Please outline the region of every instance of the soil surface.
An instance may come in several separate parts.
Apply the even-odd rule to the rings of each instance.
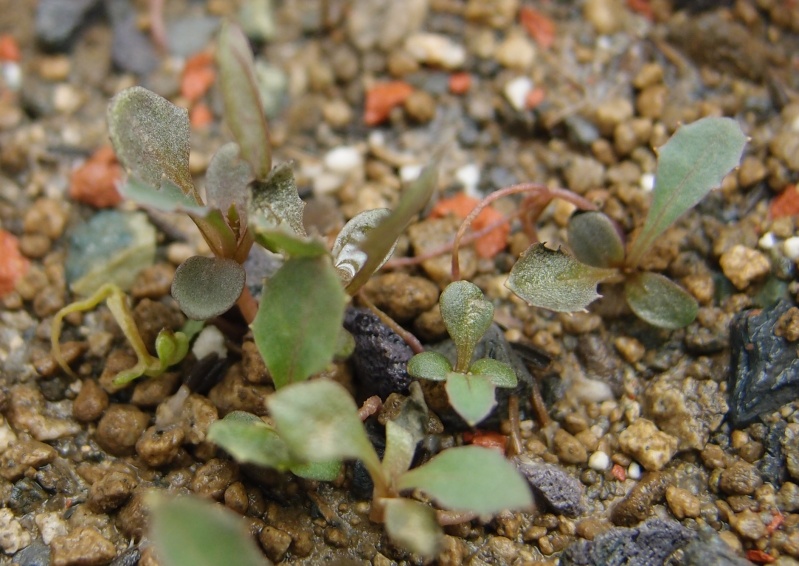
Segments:
[[[178,329],[186,322],[168,293],[176,265],[207,248],[188,219],[137,211],[115,193],[122,174],[109,147],[105,109],[112,94],[138,83],[189,109],[192,126],[191,170],[200,185],[214,150],[229,140],[210,55],[219,21],[238,18],[252,41],[277,162],[293,160],[310,230],[331,241],[345,221],[362,210],[395,205],[403,182],[438,155],[440,180],[436,200],[400,241],[392,263],[367,286],[367,296],[427,344],[446,338],[435,301],[449,279],[450,255],[420,259],[451,239],[458,225],[453,196],[478,198],[514,183],[533,182],[570,189],[594,202],[629,235],[642,224],[651,197],[657,150],[680,125],[709,115],[734,117],[750,138],[740,167],[658,241],[643,267],[667,275],[688,290],[701,305],[696,321],[683,330],[665,331],[636,320],[612,285],[588,312],[564,315],[529,307],[503,287],[510,267],[532,241],[519,227],[517,197],[499,200],[491,213],[512,222],[462,250],[460,271],[494,302],[499,332],[526,361],[547,412],[535,412],[530,387],[521,392],[521,452],[515,459],[536,493],[536,509],[449,527],[439,564],[799,564],[799,311],[796,307],[799,195],[799,3],[792,0],[681,1],[359,0],[169,0],[0,0],[0,551],[0,564],[43,565],[158,564],[148,543],[145,492],[153,489],[211,497],[246,517],[254,536],[272,562],[291,564],[418,564],[422,561],[393,546],[368,517],[370,486],[357,465],[329,485],[238,465],[205,438],[209,424],[235,409],[263,415],[273,385],[241,320],[233,314],[215,322],[227,336],[224,362],[188,359],[165,376],[117,389],[110,378],[136,361],[106,307],[67,317],[61,347],[79,379],[63,374],[49,353],[53,314],[78,296],[73,292],[121,267],[146,343],[163,327]],[[392,344],[379,355],[362,339],[354,361],[338,364],[327,373],[348,385],[358,400],[407,388],[402,345],[389,331],[351,313],[347,322]],[[477,431],[466,431],[429,390],[428,402],[440,416],[419,459],[447,446],[493,440],[505,445],[513,428],[502,409]],[[554,246],[566,243],[565,226],[574,206],[557,200],[538,219],[538,238]],[[183,382],[193,390],[170,427],[155,422]],[[377,415],[366,424],[382,435]]]

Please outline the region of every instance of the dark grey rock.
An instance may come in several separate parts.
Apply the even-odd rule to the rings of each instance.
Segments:
[[[561,566],[651,566],[662,565],[676,551],[684,546],[698,535],[676,522],[660,519],[653,519],[633,528],[615,528],[599,535],[592,541],[580,540],[569,546],[563,553],[560,560]]]
[[[783,421],[778,421],[769,427],[768,431],[763,439],[764,454],[759,463],[759,469],[764,481],[770,483],[779,488],[787,478],[786,469],[786,459],[783,450],[783,442],[782,440],[786,433],[787,424]]]
[[[705,528],[700,530],[697,538],[689,542],[683,549],[683,556],[680,562],[681,566],[750,566],[750,562],[738,556],[733,549],[718,536],[712,529]]]
[[[13,558],[13,564],[20,566],[50,566],[50,549],[48,545],[44,543],[41,539],[37,539],[33,543],[16,553]]]
[[[112,60],[115,65],[123,71],[141,75],[145,75],[155,70],[159,64],[158,52],[148,36],[137,27],[137,16],[133,4],[127,0],[107,0],[107,10],[109,14],[113,30]]]
[[[141,553],[138,547],[131,547],[112,561],[109,566],[136,566],[139,562],[141,555]]]
[[[13,485],[7,505],[16,514],[20,516],[37,510],[42,503],[47,500],[48,495],[42,487],[35,481],[29,478],[22,478]]]
[[[780,301],[775,307],[765,310],[751,310],[738,313],[733,319],[730,330],[731,360],[731,370],[729,378],[730,404],[729,418],[734,428],[741,428],[751,423],[763,414],[770,412],[799,397],[799,360],[794,347],[781,337],[775,336],[774,328],[777,321],[792,305],[789,301]]]
[[[84,21],[89,11],[98,4],[100,0],[40,0],[37,6],[35,25],[37,39],[47,48],[56,49],[64,48],[73,37],[76,31]]]
[[[562,514],[571,517],[575,517],[585,512],[585,506],[583,500],[583,487],[581,483],[558,466],[534,461],[524,457],[517,457],[514,462],[519,470],[526,478],[532,487],[536,498],[541,498],[548,508],[558,514]]]

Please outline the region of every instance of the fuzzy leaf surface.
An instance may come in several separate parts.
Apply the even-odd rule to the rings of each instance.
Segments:
[[[142,206],[166,212],[180,211],[199,216],[204,216],[209,213],[209,208],[198,204],[192,196],[183,193],[181,189],[174,184],[163,178],[159,188],[150,185],[130,175],[120,188],[120,192],[123,197],[131,200]]]
[[[391,479],[395,479],[408,470],[411,466],[412,460],[416,449],[417,441],[412,433],[393,421],[386,421],[386,447],[382,463],[383,468]]]
[[[235,304],[242,292],[245,282],[245,272],[242,266],[233,260],[215,257],[193,256],[182,263],[176,271],[171,288],[172,294],[182,310],[189,318],[197,320],[206,320],[222,314],[228,310]]]
[[[265,115],[260,99],[260,95],[254,72],[252,51],[246,38],[239,28],[226,22],[221,27],[216,54],[216,58],[220,73],[220,88],[225,109],[225,119],[240,148],[243,159],[250,165],[252,173],[257,180],[264,181],[269,176],[272,165],[271,147]]]
[[[449,284],[442,293],[439,300],[441,315],[448,332],[456,346],[457,352],[457,359],[456,370],[465,372],[470,363],[476,345],[491,325],[493,318],[494,307],[484,296],[480,288],[468,281],[456,281]]]
[[[334,264],[344,285],[348,284],[363,267],[368,259],[367,254],[362,250],[362,246],[368,234],[391,214],[390,209],[380,208],[361,212],[349,220],[339,233],[333,245],[331,252],[334,258]],[[375,270],[379,269],[392,255],[396,245],[396,240]]]
[[[389,256],[397,240],[414,216],[422,210],[429,200],[437,185],[437,177],[436,170],[432,165],[426,167],[417,179],[404,188],[397,207],[381,222],[369,232],[361,248],[366,255],[367,259],[363,266],[347,286],[347,292],[353,296],[368,280],[377,269],[385,262],[385,258]]]
[[[291,163],[282,163],[273,169],[264,181],[257,180],[250,185],[251,189],[248,207],[248,220],[253,226],[256,232],[260,230],[273,230],[278,229],[301,236],[306,236],[303,220],[304,203],[300,198],[297,190]]]
[[[495,393],[495,387],[488,378],[478,375],[470,375],[453,372],[448,375],[445,387],[449,401],[453,408],[469,425],[473,426],[485,419],[489,414],[496,404]]]
[[[187,496],[172,498],[153,494],[149,497],[151,526],[149,530],[149,537],[155,547],[159,563],[165,566],[228,566],[233,555],[238,566],[266,566],[271,564],[258,548],[249,533],[245,522],[232,512],[221,506],[196,497]]]
[[[290,258],[266,283],[258,312],[252,326],[255,342],[278,389],[294,382],[302,381],[326,368],[336,353],[346,302],[346,296],[328,256]]]
[[[206,198],[208,205],[218,209],[227,216],[231,206],[235,205],[237,213],[244,216],[246,225],[246,218],[248,191],[248,185],[253,179],[252,171],[248,163],[241,158],[238,145],[230,141],[218,149],[210,161],[206,174],[205,181]]]
[[[600,282],[617,274],[615,269],[596,268],[582,263],[573,257],[559,250],[551,250],[541,243],[530,246],[512,268],[506,286],[513,292],[531,305],[561,312],[569,312],[582,311],[592,302],[601,296],[595,291]]]
[[[111,100],[108,110],[109,133],[117,156],[128,173],[153,187],[160,188],[164,178],[180,188],[184,194],[193,196],[196,204],[200,204],[189,170],[190,128],[187,111],[174,105],[164,98],[142,87],[134,86],[119,93]]]
[[[440,353],[427,351],[414,355],[408,362],[407,370],[408,374],[417,379],[425,379],[437,381],[444,381],[448,373],[452,371],[452,366],[448,359]]]
[[[443,538],[443,531],[437,522],[435,512],[430,507],[419,502],[401,498],[392,498],[383,500],[385,508],[385,528],[390,539],[397,545],[427,559],[433,559],[440,551]]]
[[[568,236],[569,246],[575,257],[580,261],[588,265],[601,268],[616,267],[623,264],[625,256],[624,244],[620,235],[611,219],[601,212],[590,211],[574,215],[570,218],[568,226]]]
[[[208,433],[208,439],[216,444],[227,452],[237,461],[241,463],[250,463],[283,471],[287,470],[293,462],[287,446],[274,429],[270,427],[255,415],[241,411],[235,411],[228,414],[222,419],[211,424]]]
[[[719,186],[726,175],[739,164],[747,138],[736,121],[730,118],[707,117],[679,128],[666,144],[659,149],[653,200],[642,230],[632,245],[628,257],[628,265],[634,267],[659,236],[680,216],[695,205],[712,189]]]
[[[694,298],[681,287],[663,275],[649,272],[643,272],[635,274],[625,281],[625,294],[628,304],[636,315],[643,320],[655,326],[670,329],[677,329],[689,325],[696,317],[698,310],[698,306]]]
[[[517,386],[518,377],[511,366],[503,362],[489,358],[482,358],[474,362],[468,370],[472,374],[482,376],[488,379],[494,385],[498,387],[508,388]]]
[[[255,235],[255,241],[268,250],[275,253],[280,253],[292,257],[319,257],[329,254],[323,243],[315,239],[299,237],[294,234],[279,230],[258,230]]]
[[[397,484],[399,489],[420,489],[430,496],[443,508],[461,511],[470,511],[480,514],[495,514],[504,510],[522,510],[532,505],[532,496],[526,481],[511,463],[494,450],[475,446],[467,446],[448,449],[433,458],[425,464],[411,470],[402,476]]]

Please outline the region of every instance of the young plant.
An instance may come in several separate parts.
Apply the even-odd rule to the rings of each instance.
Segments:
[[[596,286],[601,282],[623,282],[626,300],[633,312],[640,318],[653,325],[669,329],[681,328],[691,323],[697,315],[698,305],[691,295],[663,275],[639,270],[640,261],[666,229],[684,213],[695,205],[739,163],[747,138],[733,119],[709,117],[680,128],[659,151],[653,201],[644,224],[636,239],[627,247],[613,222],[602,213],[593,211],[580,213],[571,218],[568,228],[569,243],[573,256],[558,250],[552,250],[539,243],[530,247],[513,267],[506,286],[529,304],[562,312],[582,311],[599,296]]]
[[[507,509],[523,509],[532,505],[532,497],[525,480],[508,461],[495,451],[475,446],[450,448],[419,467],[410,469],[416,446],[423,437],[427,411],[419,386],[413,387],[410,401],[399,417],[386,423],[386,448],[382,462],[368,438],[353,400],[341,385],[327,380],[316,380],[290,385],[270,396],[267,403],[274,426],[270,427],[256,417],[231,414],[211,426],[208,436],[238,460],[279,469],[297,470],[297,465],[322,466],[330,475],[319,479],[332,479],[334,467],[342,460],[360,459],[374,482],[371,519],[385,524],[387,533],[393,542],[426,558],[432,558],[439,552],[443,534],[440,524],[460,519],[467,520],[478,515],[491,515]],[[435,501],[443,509],[437,512],[427,505],[401,495],[418,489]]]
[[[445,387],[450,403],[455,411],[472,427],[487,417],[496,404],[495,387],[513,388],[517,383],[517,375],[509,365],[490,358],[483,358],[472,362],[475,347],[493,322],[493,305],[485,299],[481,290],[471,282],[457,281],[448,285],[439,300],[441,314],[446,328],[456,347],[456,362],[454,368],[448,359],[440,353],[429,351],[416,354],[408,363],[407,371],[412,377],[437,381],[445,381]]]

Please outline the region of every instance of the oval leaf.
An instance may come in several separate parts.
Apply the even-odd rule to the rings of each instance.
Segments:
[[[279,230],[302,236],[306,235],[303,220],[304,203],[300,198],[297,190],[291,163],[282,163],[273,170],[265,181],[256,181],[250,184],[250,192],[248,206],[248,220],[252,225],[256,233],[260,230],[268,231],[273,230]]]
[[[153,493],[148,499],[150,503],[150,521],[149,538],[154,544],[159,563],[165,566],[228,566],[231,562],[231,557],[235,556],[235,563],[239,566],[265,566],[271,564],[263,555],[256,545],[244,520],[222,506],[196,497],[181,497],[170,499]]]
[[[433,509],[419,502],[400,498],[382,499],[385,510],[385,528],[390,539],[399,546],[427,559],[432,559],[439,553],[444,534],[436,519],[436,515]]]
[[[296,475],[305,479],[329,482],[336,480],[341,472],[342,466],[341,461],[331,461],[329,462],[316,462],[301,464],[295,464],[290,467],[291,472]]]
[[[239,216],[244,214],[246,219],[248,191],[248,185],[253,179],[252,169],[247,162],[241,159],[238,144],[229,142],[218,149],[210,161],[206,174],[205,180],[206,200],[208,205],[218,209],[227,216],[232,205],[234,205]]]
[[[481,514],[495,514],[504,510],[518,510],[527,508],[532,505],[532,496],[526,481],[511,463],[494,450],[475,446],[468,446],[449,449],[431,459],[429,462],[404,474],[398,482],[398,489],[419,489],[425,492],[444,508],[461,511],[469,511]]]
[[[747,138],[736,121],[730,118],[706,117],[686,126],[680,127],[667,143],[659,149],[653,200],[642,230],[632,245],[628,257],[628,266],[635,267],[660,234],[680,216],[695,205],[712,189],[719,186],[726,175],[739,164]]]
[[[245,282],[245,272],[241,265],[231,259],[193,256],[182,263],[176,271],[171,288],[171,292],[181,309],[189,318],[197,320],[207,320],[224,313],[235,304],[242,292]]]
[[[208,440],[216,444],[227,452],[237,461],[241,463],[249,463],[285,471],[293,463],[286,445],[274,429],[270,427],[255,415],[240,411],[235,411],[228,414],[222,419],[211,424],[208,431]]]
[[[473,426],[487,417],[496,404],[495,393],[495,387],[488,378],[478,375],[467,375],[453,372],[448,375],[445,387],[449,401],[453,408],[469,425]]]
[[[652,325],[669,329],[677,329],[689,325],[696,317],[698,310],[698,306],[694,298],[686,291],[663,275],[649,272],[635,273],[625,282],[625,296],[630,307],[638,317]]]
[[[590,211],[574,215],[569,219],[568,230],[569,247],[576,258],[583,263],[596,267],[613,267],[622,265],[625,257],[624,243],[613,221],[603,213],[594,211]]]
[[[325,369],[332,360],[336,352],[346,304],[346,296],[328,256],[291,258],[266,282],[259,310],[252,326],[255,342],[278,389],[290,383],[301,381]]]
[[[441,314],[445,325],[457,349],[457,359],[456,370],[465,371],[469,366],[475,346],[487,331],[493,320],[494,307],[484,296],[479,287],[467,281],[456,281],[449,284],[442,293],[439,301]]]
[[[318,240],[311,238],[298,237],[292,233],[285,232],[281,230],[258,230],[255,235],[255,241],[271,252],[283,254],[292,257],[320,257],[328,254],[327,248]]]
[[[163,178],[159,188],[151,186],[131,175],[119,189],[122,196],[135,202],[140,206],[147,207],[166,212],[180,211],[202,216],[208,214],[209,208],[197,204],[196,200],[191,195],[183,193],[181,189],[171,182]]]
[[[192,181],[189,168],[190,138],[190,129],[187,111],[174,105],[164,98],[142,87],[134,86],[119,93],[110,101],[108,112],[108,123],[111,140],[118,158],[129,174],[153,187],[160,188],[164,177],[181,189],[185,194],[194,196],[197,204],[201,204]]]
[[[348,221],[337,236],[331,251],[334,258],[334,264],[344,285],[348,284],[363,267],[367,260],[367,255],[362,249],[362,245],[370,231],[376,227],[387,217],[392,213],[389,209],[380,208],[361,212]],[[377,271],[390,257],[396,247],[396,240],[394,244],[374,270]]]
[[[444,381],[448,373],[452,371],[452,367],[448,359],[440,353],[427,351],[414,355],[409,361],[407,367],[407,373],[413,377],[419,379],[425,379],[437,381]]]
[[[516,373],[510,365],[491,358],[483,358],[474,362],[470,367],[469,372],[475,375],[483,376],[490,380],[495,386],[505,388],[516,387],[518,379]]]
[[[251,167],[255,178],[262,181],[266,180],[271,170],[271,149],[266,120],[253,70],[253,56],[247,39],[238,27],[226,22],[221,29],[216,54],[216,58],[220,73],[220,84],[225,110],[225,118],[228,125],[240,147],[242,156]]]
[[[600,296],[596,291],[598,283],[617,274],[617,270],[598,268],[583,264],[571,256],[559,250],[551,250],[541,243],[530,246],[512,268],[506,286],[513,292],[531,305],[541,307],[560,312],[570,312],[581,311]]]

